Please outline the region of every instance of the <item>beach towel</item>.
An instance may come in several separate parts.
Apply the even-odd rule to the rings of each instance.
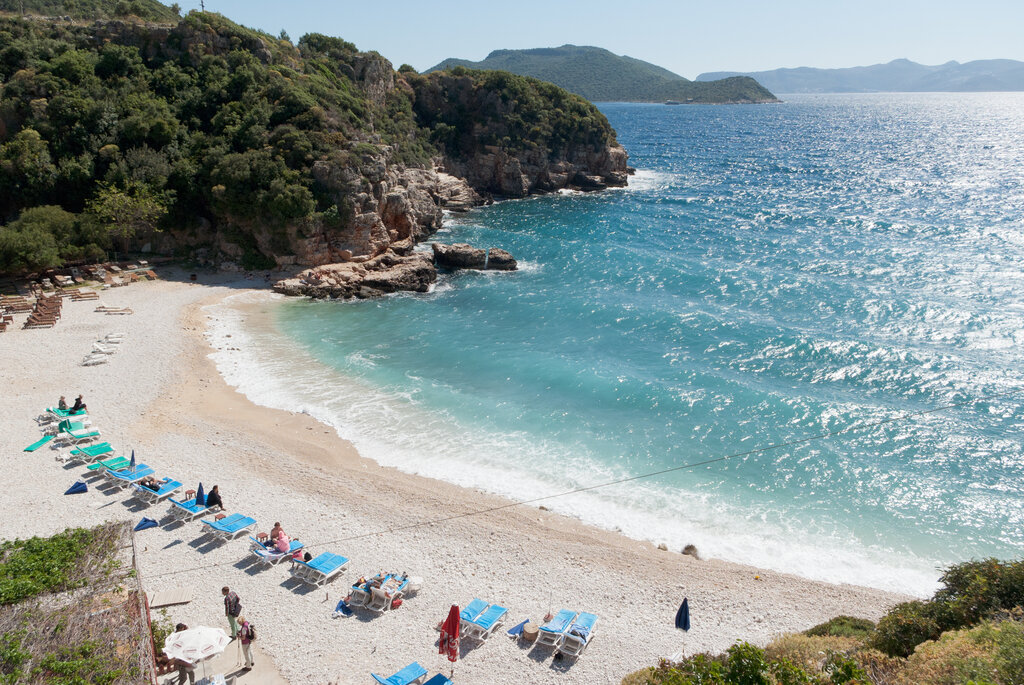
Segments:
[[[78,494],[87,492],[87,485],[82,481],[78,481],[69,488],[69,489],[65,491],[64,495],[73,494]]]
[[[343,616],[347,617],[352,615],[353,611],[348,605],[345,599],[341,599],[338,603],[334,611],[333,615],[334,617]]]

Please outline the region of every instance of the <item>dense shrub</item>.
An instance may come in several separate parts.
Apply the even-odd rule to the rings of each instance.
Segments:
[[[842,615],[815,626],[803,633],[808,636],[829,636],[850,637],[862,639],[871,634],[875,630],[875,625],[871,620]]]

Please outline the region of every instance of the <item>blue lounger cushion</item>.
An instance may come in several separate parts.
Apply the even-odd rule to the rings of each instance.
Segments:
[[[587,641],[591,632],[598,619],[597,615],[585,612],[581,612],[569,629],[569,633],[580,637]]]
[[[495,623],[507,613],[507,609],[498,605],[491,605],[490,607],[470,623],[475,624],[486,631],[490,629]]]
[[[472,621],[478,617],[488,606],[487,602],[478,598],[474,598],[466,607],[461,610],[460,617],[462,621]]]
[[[539,627],[539,630],[554,633],[564,633],[567,629],[572,621],[576,616],[576,612],[569,610],[560,610],[549,622]]]
[[[376,674],[371,674],[374,679],[383,685],[408,685],[423,677],[427,674],[427,670],[415,661],[388,678],[384,678]]]

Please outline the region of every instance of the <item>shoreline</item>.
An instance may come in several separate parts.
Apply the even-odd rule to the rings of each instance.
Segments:
[[[544,648],[524,649],[498,634],[479,646],[466,642],[455,671],[463,682],[613,682],[674,652],[722,651],[739,638],[762,644],[778,633],[801,630],[844,612],[875,619],[904,596],[850,585],[833,585],[724,561],[698,560],[534,507],[514,506],[507,499],[382,466],[362,456],[332,428],[307,415],[258,406],[225,382],[209,355],[204,308],[233,293],[210,279],[211,285],[179,283],[138,284],[103,294],[103,299],[150,315],[123,322],[129,330],[122,366],[80,367],[70,349],[80,349],[99,332],[95,326],[61,322],[51,331],[24,331],[48,345],[15,345],[21,330],[0,339],[0,346],[14,363],[4,374],[19,391],[0,402],[16,424],[6,439],[9,454],[31,441],[38,432],[30,419],[73,382],[85,393],[94,422],[117,447],[134,448],[162,475],[172,475],[190,487],[220,483],[227,509],[254,516],[261,531],[278,519],[292,536],[309,542],[310,552],[333,551],[352,560],[336,582],[312,592],[295,587],[284,568],[254,569],[242,541],[210,546],[196,524],[140,532],[140,569],[148,591],[188,585],[196,590],[194,602],[168,611],[174,620],[221,625],[219,586],[229,584],[240,592],[245,612],[261,628],[261,644],[290,682],[353,682],[367,679],[370,671],[389,674],[415,659],[433,672],[448,668],[436,648],[435,626],[453,602],[463,605],[475,596],[510,608],[505,628],[565,607],[599,614],[598,635],[582,657],[563,668]],[[132,512],[126,495],[92,492],[80,498],[59,495],[82,468],[60,476],[41,493],[30,475],[34,468],[50,476],[61,471],[49,452],[17,459],[8,518],[16,535],[26,537],[117,517],[162,516],[165,506]],[[364,611],[346,619],[331,619],[330,612],[355,578],[382,570],[404,571],[423,578],[423,589],[396,610],[375,617]],[[695,628],[685,635],[673,628],[671,619],[683,597],[689,598]],[[65,353],[33,377],[31,361],[61,348]],[[423,522],[505,505],[499,510],[427,526]],[[128,359],[136,340],[140,353]]]

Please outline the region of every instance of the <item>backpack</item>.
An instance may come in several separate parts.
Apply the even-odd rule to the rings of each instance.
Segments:
[[[240,615],[241,611],[241,606],[240,599],[237,594],[232,593],[232,594],[228,596],[227,608],[230,615],[236,617]]]

